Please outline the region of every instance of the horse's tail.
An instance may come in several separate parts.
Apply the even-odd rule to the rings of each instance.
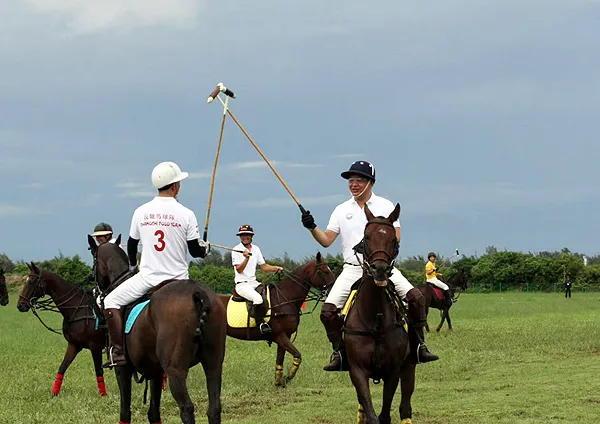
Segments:
[[[194,305],[197,313],[198,325],[195,331],[194,337],[197,339],[201,339],[204,327],[208,319],[208,315],[210,311],[210,300],[207,294],[201,287],[194,291],[193,296]]]

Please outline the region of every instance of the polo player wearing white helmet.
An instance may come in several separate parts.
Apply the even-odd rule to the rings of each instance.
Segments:
[[[315,240],[324,247],[329,247],[340,235],[342,243],[344,262],[343,270],[334,283],[322,307],[321,320],[334,350],[329,364],[323,368],[327,371],[344,370],[342,334],[343,323],[338,312],[344,305],[351,291],[352,285],[362,277],[363,270],[360,264],[363,255],[358,247],[363,238],[367,220],[364,210],[366,204],[375,216],[389,216],[395,205],[390,201],[373,193],[372,188],[375,182],[375,170],[372,164],[366,161],[357,161],[351,164],[349,170],[341,173],[342,178],[348,180],[348,187],[352,197],[335,208],[325,230],[318,228],[310,211],[303,212],[301,221],[304,227],[308,229]],[[409,304],[408,314],[410,326],[409,335],[413,357],[418,362],[427,362],[437,360],[437,356],[429,352],[424,342],[423,328],[426,323],[425,301],[421,292],[413,286],[395,266],[389,278],[398,294]],[[399,243],[401,232],[400,224],[398,220],[393,223],[396,230],[396,237]]]
[[[173,162],[161,162],[152,170],[152,183],[159,193],[155,198],[137,208],[133,214],[127,246],[130,269],[135,270],[137,262],[138,243],[142,241],[142,254],[138,273],[121,284],[104,299],[105,309],[104,314],[107,320],[111,347],[109,351],[109,362],[107,366],[118,366],[126,364],[123,348],[123,320],[121,308],[141,297],[150,289],[169,279],[189,279],[188,268],[187,251],[194,257],[205,257],[211,246],[200,239],[197,220],[193,212],[179,203],[176,199],[181,187],[181,181],[188,177],[188,172],[182,172],[178,165]]]

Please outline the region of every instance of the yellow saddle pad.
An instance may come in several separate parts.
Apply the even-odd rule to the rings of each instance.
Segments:
[[[233,328],[238,328],[257,327],[254,318],[250,317],[248,324],[248,314],[246,301],[235,301],[230,297],[227,308],[227,324]],[[266,323],[270,321],[271,308],[270,299],[270,290],[267,286],[267,292],[266,296],[268,307],[265,318]]]

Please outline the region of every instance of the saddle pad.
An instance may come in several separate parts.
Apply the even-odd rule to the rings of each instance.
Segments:
[[[227,311],[227,324],[233,328],[248,328],[257,327],[254,318],[250,317],[248,324],[248,316],[247,301],[235,301],[232,296],[228,302]],[[266,296],[268,305],[268,309],[265,318],[265,322],[270,322],[271,305],[270,300],[270,290],[268,286]]]
[[[150,301],[151,300],[147,300],[141,303],[140,303],[133,307],[127,317],[125,328],[125,334],[129,334],[135,323],[139,315],[144,309]]]
[[[342,309],[341,314],[344,318],[344,320],[347,316],[351,308],[354,303],[354,301],[359,290],[355,289],[353,290],[352,290]]]
[[[435,297],[438,301],[442,302],[446,299],[445,298],[443,291],[439,288],[432,285],[433,292]]]

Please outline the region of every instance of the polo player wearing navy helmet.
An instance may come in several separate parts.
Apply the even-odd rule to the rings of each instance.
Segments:
[[[267,334],[272,332],[271,328],[264,320],[268,308],[264,304],[262,296],[255,289],[261,285],[256,276],[256,266],[260,266],[261,271],[266,272],[279,272],[283,270],[283,267],[267,264],[258,245],[253,243],[254,230],[249,224],[241,225],[236,235],[240,237],[240,243],[234,247],[234,250],[231,255],[233,268],[235,273],[235,289],[238,294],[252,303],[250,314],[255,317],[259,330],[263,334]]]
[[[322,308],[321,319],[334,350],[329,364],[323,368],[327,371],[344,370],[342,347],[342,331],[343,323],[339,314],[349,295],[353,284],[362,277],[363,271],[361,264],[363,253],[353,249],[363,240],[367,219],[363,208],[367,204],[374,216],[389,216],[395,207],[392,202],[373,193],[372,188],[376,180],[375,166],[366,161],[355,161],[347,171],[341,173],[342,178],[348,180],[348,187],[352,197],[335,208],[325,230],[318,228],[309,210],[302,214],[302,225],[308,229],[315,240],[324,247],[329,247],[341,235],[344,263],[343,270],[336,280]],[[426,323],[425,301],[421,292],[413,287],[397,268],[393,268],[390,278],[398,294],[409,304],[409,336],[411,343],[411,349],[415,354],[414,359],[418,362],[436,361],[439,357],[429,352],[424,342],[423,328]],[[394,224],[398,243],[401,237],[401,228],[398,220]]]

